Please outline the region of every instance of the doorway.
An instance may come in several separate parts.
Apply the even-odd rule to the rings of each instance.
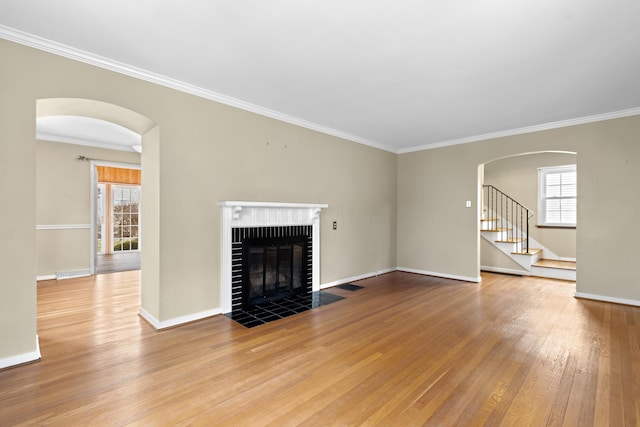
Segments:
[[[95,178],[93,185],[95,195],[92,199],[94,248],[94,273],[99,274],[140,269],[142,243],[141,222],[141,175],[140,166],[134,165],[96,162],[93,166],[92,171]]]
[[[576,226],[575,222],[576,208],[576,184],[574,172],[572,185],[565,185],[561,191],[556,189],[557,185],[553,186],[554,192],[565,195],[564,190],[572,190],[573,194],[565,193],[571,203],[563,212],[572,213],[573,224],[547,224],[545,218],[550,214],[544,210],[540,200],[546,186],[540,180],[541,171],[563,168],[572,165],[574,171],[577,163],[577,152],[543,151],[508,156],[492,160],[479,167],[479,192],[484,187],[492,189],[489,197],[484,191],[479,199],[484,201],[480,215],[480,270],[519,275],[530,275],[575,281],[576,269]],[[530,221],[528,213],[522,214],[510,223],[509,214],[516,214],[519,205],[533,214]]]

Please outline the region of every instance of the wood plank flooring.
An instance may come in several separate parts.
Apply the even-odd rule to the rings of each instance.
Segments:
[[[140,270],[141,260],[141,251],[125,251],[112,254],[98,254],[96,258],[96,272],[99,274],[136,270]]]
[[[354,292],[332,289],[346,299],[249,330],[221,315],[157,333],[138,316],[140,271],[39,283],[38,288],[38,324],[42,361],[0,371],[0,425],[180,426],[184,425],[247,426],[337,426],[360,425],[391,426],[435,425],[444,426],[510,425],[519,426],[631,426],[640,424],[640,308],[573,298],[575,286],[572,282],[484,273],[482,285],[398,272],[356,282],[365,288]]]

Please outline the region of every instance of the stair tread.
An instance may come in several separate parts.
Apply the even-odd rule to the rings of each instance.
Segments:
[[[518,243],[522,242],[526,240],[525,238],[509,238],[511,239],[496,240],[497,243]]]
[[[570,261],[552,260],[546,259],[542,259],[531,265],[534,267],[549,268],[553,268],[569,270],[576,270],[576,262]]]
[[[500,220],[497,218],[484,218],[486,219],[481,219],[481,223],[483,221],[485,222],[496,221]]]
[[[513,254],[524,255],[528,255],[532,256],[537,254],[542,251],[542,249],[536,248],[531,248],[530,247],[529,252],[522,251],[516,252],[510,252]]]
[[[495,232],[508,231],[513,230],[510,228],[494,228],[492,229],[481,229],[481,231]]]

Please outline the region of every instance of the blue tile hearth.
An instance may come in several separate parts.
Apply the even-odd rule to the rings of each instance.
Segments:
[[[263,324],[286,317],[335,302],[345,298],[325,291],[319,291],[309,294],[296,296],[273,302],[257,305],[248,310],[236,310],[225,315],[228,317],[248,328]]]

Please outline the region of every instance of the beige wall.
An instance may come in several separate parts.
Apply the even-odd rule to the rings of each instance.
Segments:
[[[484,268],[488,267],[499,270],[496,271],[515,273],[517,271],[527,274],[527,271],[520,265],[500,250],[483,238],[480,239],[481,267]]]
[[[484,183],[493,185],[533,211],[534,216],[530,222],[530,236],[535,239],[561,258],[576,259],[576,229],[542,228],[537,228],[538,210],[538,168],[563,165],[576,164],[576,155],[565,153],[533,153],[527,155],[515,156],[492,161],[486,164],[484,168]],[[483,262],[483,266],[490,265]]]
[[[144,150],[142,157],[142,178],[143,188],[141,197],[142,215],[142,231],[144,235],[143,249],[141,255],[141,274],[142,278],[141,289],[141,308],[154,318],[159,320],[160,310],[160,291],[159,286],[160,278],[160,192],[159,129],[157,126],[142,135],[142,143]]]
[[[577,152],[578,176],[578,218],[576,251],[577,265],[577,290],[581,293],[640,301],[640,289],[637,285],[640,273],[633,267],[635,248],[640,232],[636,224],[635,214],[640,208],[640,199],[629,195],[629,187],[619,184],[640,182],[640,116],[629,117],[454,146],[399,155],[398,167],[398,265],[403,267],[469,277],[478,276],[479,267],[478,210],[464,208],[464,200],[473,200],[477,208],[477,170],[479,165],[501,157],[523,153],[560,150]]]
[[[330,206],[321,213],[321,284],[373,272],[395,266],[396,186],[396,155],[325,135],[246,112],[199,100],[177,92],[171,92],[166,99],[170,114],[164,111],[148,113],[160,127],[159,155],[160,171],[160,321],[219,306],[220,220],[219,200],[235,200],[326,203]],[[339,228],[332,231],[331,222],[336,220]],[[184,292],[186,282],[193,292]],[[143,174],[146,154],[143,147]]]
[[[394,154],[312,131],[9,42],[0,39],[0,53],[4,65],[0,68],[2,137],[0,168],[3,175],[0,198],[14,201],[22,209],[14,211],[3,210],[2,230],[5,243],[0,251],[0,262],[5,273],[0,288],[0,340],[3,344],[0,357],[28,353],[35,350],[36,318],[36,216],[36,173],[35,108],[38,99],[71,97],[103,101],[135,111],[156,123],[159,140],[148,155],[143,147],[143,194],[148,183],[158,195],[152,204],[157,210],[149,219],[157,235],[145,240],[143,258],[143,306],[160,321],[218,308],[220,304],[220,200],[246,200],[329,203],[321,218],[321,284],[394,267],[396,263],[396,190],[397,158]],[[154,231],[145,229],[146,209],[143,205],[143,232],[146,238]],[[155,162],[155,168],[146,175],[145,166]],[[153,240],[158,245],[145,256]],[[333,231],[330,224],[338,220],[338,229]],[[55,221],[71,220],[61,214]]]
[[[142,155],[144,193],[147,184],[158,194],[154,201],[142,200],[157,209],[150,218],[153,230],[142,229],[145,236],[156,235],[145,241],[145,254],[154,240],[157,246],[148,258],[143,254],[143,290],[147,293],[150,312],[161,321],[217,308],[220,304],[220,199],[329,203],[321,218],[321,283],[326,283],[397,266],[469,278],[479,276],[478,165],[500,157],[527,152],[557,150],[578,151],[579,207],[577,237],[578,291],[640,301],[640,290],[633,260],[638,234],[635,218],[640,203],[620,182],[640,182],[640,116],[399,155],[393,154],[325,135],[2,40],[0,40],[0,93],[0,198],[21,208],[0,210],[3,244],[0,248],[0,267],[3,272],[0,293],[0,359],[35,351],[36,319],[36,166],[35,107],[37,99],[67,97],[91,99],[111,103],[140,113],[159,125],[150,136],[156,145]],[[473,200],[473,208],[465,208],[465,200]],[[143,207],[143,228],[148,214]],[[330,230],[335,219],[339,230]],[[154,167],[146,175],[145,165]]]
[[[22,360],[14,359],[24,356],[33,358],[36,351],[36,288],[35,284],[36,270],[35,241],[35,141],[34,136],[35,104],[33,100],[22,96],[22,85],[14,85],[12,82],[23,78],[25,71],[23,67],[11,66],[11,62],[21,58],[12,56],[11,60],[5,54],[2,43],[0,47],[0,56],[2,60],[0,72],[0,198],[2,205],[0,212],[0,233],[2,237],[0,247],[0,361],[5,360],[9,363],[18,363]]]
[[[38,140],[36,146],[36,224],[42,226],[86,225],[91,223],[90,176],[91,165],[89,161],[81,161],[76,158],[81,155],[96,160],[134,164],[140,164],[140,153],[120,151]],[[41,229],[37,231],[37,276],[49,276],[61,271],[89,269],[91,265],[91,236],[90,229],[61,229],[57,230]]]

